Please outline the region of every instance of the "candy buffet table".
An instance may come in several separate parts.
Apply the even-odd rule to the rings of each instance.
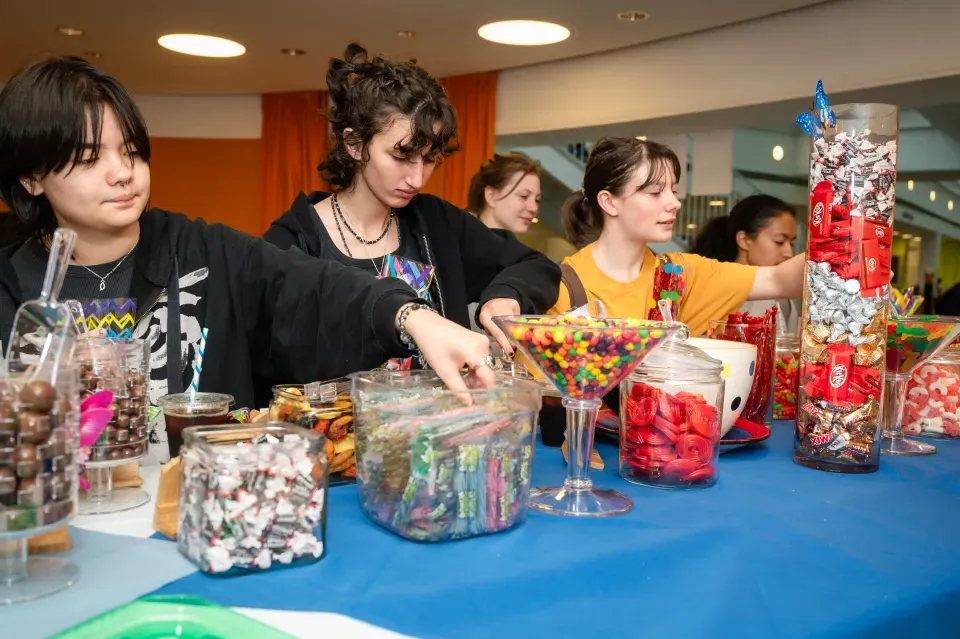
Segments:
[[[960,443],[942,443],[938,456],[915,458],[885,458],[878,474],[860,476],[834,475],[802,468],[791,462],[792,425],[781,422],[765,445],[723,454],[718,486],[702,491],[665,491],[629,485],[617,477],[615,448],[602,442],[598,447],[608,467],[594,476],[600,486],[615,486],[636,500],[630,514],[605,520],[566,519],[531,513],[525,526],[504,534],[436,546],[403,541],[368,521],[358,507],[355,486],[332,489],[329,499],[327,557],[316,566],[220,580],[195,573],[168,584],[156,593],[196,595],[230,607],[337,613],[400,633],[420,637],[608,636],[743,637],[960,637],[960,553],[956,546],[960,520]],[[562,482],[564,467],[559,451],[540,447],[534,459],[534,484]]]

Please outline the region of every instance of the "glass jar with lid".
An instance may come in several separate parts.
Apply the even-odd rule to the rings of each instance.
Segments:
[[[798,336],[793,334],[785,334],[777,337],[776,344],[776,354],[773,381],[774,387],[773,420],[796,420],[796,401],[799,388],[800,340]]]
[[[952,345],[936,357],[917,367],[908,382],[902,422],[903,434],[938,439],[960,439],[960,342]]]
[[[619,468],[621,476],[632,483],[663,488],[699,488],[713,486],[718,478],[719,445],[725,384],[722,375],[723,363],[710,357],[703,351],[683,341],[670,340],[648,356],[632,375],[621,383]]]

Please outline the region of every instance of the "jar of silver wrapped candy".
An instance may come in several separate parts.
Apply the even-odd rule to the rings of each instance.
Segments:
[[[202,572],[218,575],[233,575],[316,562],[323,556],[325,548],[326,500],[328,460],[324,450],[325,436],[286,423],[267,422],[242,426],[190,427],[183,431],[178,522],[178,544],[181,552],[195,563]]]
[[[437,376],[426,372],[371,371],[352,375],[357,447],[357,483],[361,508],[374,522],[407,539],[434,542],[466,538],[503,531],[520,524],[525,518],[538,414],[541,404],[541,388],[536,382],[519,378],[500,377],[495,388],[456,393],[445,389]]]

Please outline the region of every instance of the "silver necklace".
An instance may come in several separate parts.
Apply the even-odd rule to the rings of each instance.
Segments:
[[[117,269],[133,251],[136,247],[138,243],[133,246],[105,276],[101,276],[87,266],[82,264],[77,264],[99,279],[100,281],[99,291],[102,292],[106,290],[106,281]]]

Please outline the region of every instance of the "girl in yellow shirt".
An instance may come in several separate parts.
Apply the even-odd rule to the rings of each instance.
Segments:
[[[705,333],[709,319],[722,319],[749,300],[800,297],[806,254],[798,255],[776,266],[759,267],[735,263],[724,263],[690,254],[673,253],[658,257],[648,248],[648,243],[670,241],[680,204],[675,191],[682,170],[677,156],[665,145],[631,138],[606,138],[599,141],[588,158],[582,189],[571,196],[564,205],[563,218],[569,239],[583,249],[563,261],[565,275],[556,304],[548,313],[561,314],[571,309],[571,288],[576,288],[576,279],[583,288],[588,302],[599,300],[610,317],[661,318],[653,298],[671,300],[674,319],[687,324],[693,336]]]

